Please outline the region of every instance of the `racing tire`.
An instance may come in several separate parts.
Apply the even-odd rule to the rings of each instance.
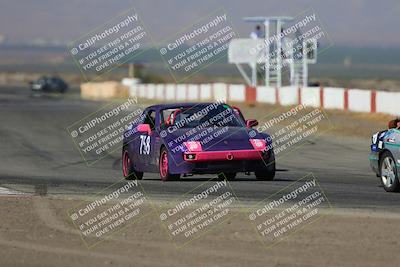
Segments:
[[[123,174],[126,180],[133,180],[137,179],[138,180],[142,180],[143,176],[143,172],[141,172],[135,171],[133,163],[130,157],[128,152],[128,148],[126,146],[123,148],[122,155],[122,168]]]
[[[257,180],[266,181],[273,181],[275,177],[276,169],[275,159],[274,152],[272,151],[268,160],[268,161],[264,163],[268,165],[266,167],[264,170],[260,171],[255,171],[255,175]]]
[[[164,146],[161,150],[160,154],[159,163],[159,169],[160,179],[163,181],[171,181],[175,180],[175,181],[180,179],[180,174],[171,174],[169,171],[169,158],[168,151]]]
[[[400,190],[400,185],[397,172],[396,162],[392,155],[389,151],[385,151],[382,155],[381,157],[380,164],[380,174],[382,186],[384,187],[385,191],[390,192],[399,192]]]
[[[222,172],[224,173],[219,173],[218,175],[218,179],[221,180],[228,179],[226,180],[231,181],[235,179],[236,175],[236,173],[232,173]]]

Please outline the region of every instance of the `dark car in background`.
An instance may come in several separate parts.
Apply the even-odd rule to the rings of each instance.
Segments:
[[[30,87],[32,91],[49,92],[59,93],[63,93],[67,91],[68,89],[68,85],[65,81],[58,77],[51,77],[43,76],[38,79],[38,80],[31,82],[30,83]]]

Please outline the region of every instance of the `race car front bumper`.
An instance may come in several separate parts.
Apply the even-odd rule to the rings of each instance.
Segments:
[[[250,150],[202,151],[190,151],[182,153],[180,159],[176,161],[172,161],[170,171],[173,174],[214,174],[224,172],[250,172],[267,170],[268,166],[275,160],[273,150],[264,150],[248,149]]]
[[[190,152],[185,152],[183,155],[184,160],[187,162],[194,162],[192,163],[200,162],[223,161],[232,161],[255,160],[261,160],[267,155],[267,151],[256,150],[252,149],[253,150],[238,150],[216,151],[212,151]]]
[[[369,158],[370,166],[373,171],[378,177],[380,176],[379,163],[379,153],[374,151],[371,151]]]

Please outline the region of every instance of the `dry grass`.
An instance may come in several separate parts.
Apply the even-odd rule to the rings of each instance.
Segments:
[[[389,120],[393,119],[393,116],[385,114],[375,113],[361,113],[336,110],[322,110],[327,118],[328,119],[321,122],[320,127],[325,130],[329,131],[330,134],[345,136],[362,137],[368,138],[375,132],[387,128],[387,124]],[[251,107],[242,103],[235,103],[236,106],[240,107],[246,118],[257,118],[261,123],[268,119],[268,114],[275,113],[284,112],[295,106],[285,106],[285,107],[277,105],[261,104]],[[308,112],[316,108],[307,108]]]
[[[327,120],[323,120],[319,125],[320,129],[324,132],[335,135],[354,137],[369,138],[374,133],[380,130],[387,128],[388,121],[394,118],[392,115],[377,113],[362,113],[337,110],[323,110],[323,112],[327,118]],[[259,120],[260,124],[265,122],[271,118],[272,114],[278,115],[279,114],[288,111],[295,106],[285,106],[266,104],[257,104],[254,106],[250,106],[243,103],[228,103],[230,104],[239,107],[242,111],[246,119],[249,118]],[[146,100],[139,101],[146,106],[162,102]],[[311,111],[316,108],[307,108],[306,111]]]

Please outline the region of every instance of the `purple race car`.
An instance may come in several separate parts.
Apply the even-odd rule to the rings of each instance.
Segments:
[[[142,179],[144,172],[159,173],[162,181],[177,180],[182,176],[187,176],[195,174],[217,174],[220,178],[224,177],[229,180],[234,179],[237,172],[243,172],[247,174],[254,172],[257,179],[262,180],[273,180],[275,175],[275,159],[270,136],[256,131],[252,127],[258,125],[257,120],[245,120],[240,110],[224,103],[191,103],[154,105],[145,109],[140,117],[128,127],[124,134],[122,154],[122,165],[123,175],[128,179]]]

